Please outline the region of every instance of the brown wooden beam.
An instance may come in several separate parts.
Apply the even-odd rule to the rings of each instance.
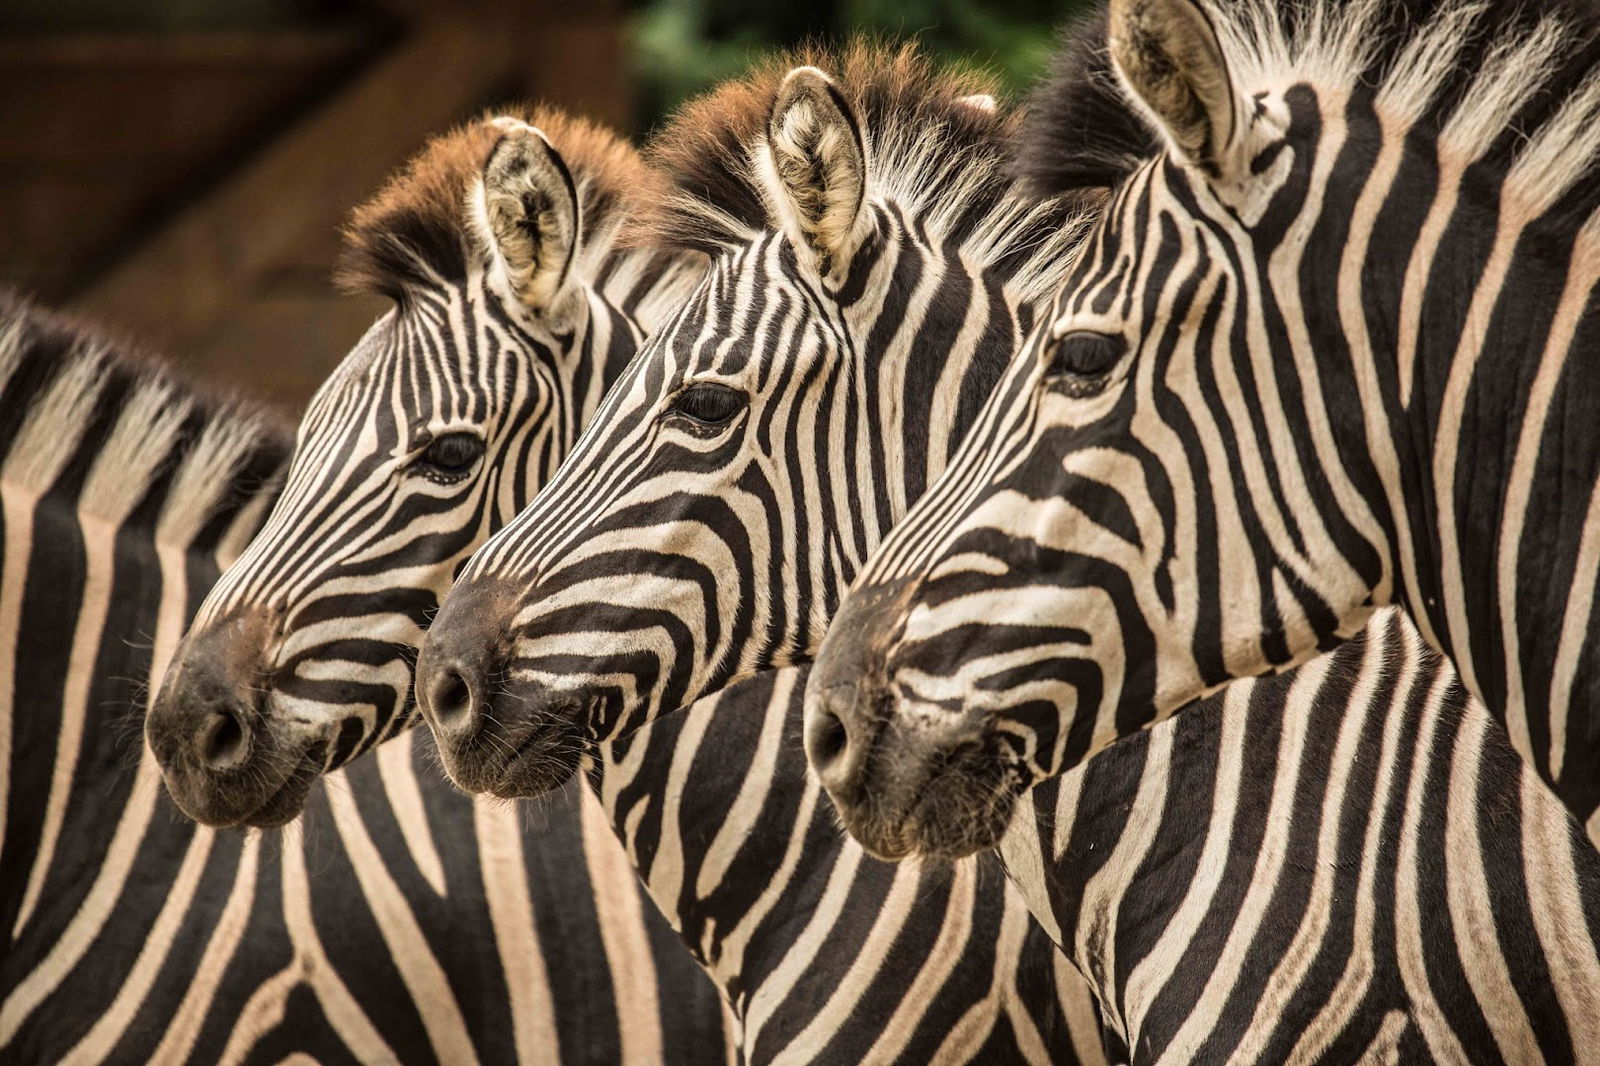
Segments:
[[[504,83],[515,62],[513,35],[491,20],[426,22],[329,101],[260,151],[220,186],[191,206],[86,291],[78,306],[98,319],[113,322],[168,350],[183,352],[249,298],[252,284],[277,263],[293,257],[297,242],[338,227],[351,207],[366,195],[430,133],[443,128],[480,102],[493,85]]]

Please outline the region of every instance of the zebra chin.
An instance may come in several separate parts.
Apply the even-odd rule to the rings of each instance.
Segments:
[[[297,818],[303,810],[310,790],[325,771],[327,744],[321,741],[311,741],[297,755],[280,751],[254,775],[222,779],[203,770],[180,766],[162,771],[170,795],[181,811],[196,822],[218,828],[280,828]]]
[[[555,733],[543,732],[531,736],[508,750],[504,745],[509,742],[501,738],[485,742],[481,740],[464,746],[438,746],[444,768],[451,781],[463,791],[474,794],[487,794],[503,799],[533,798],[558,789],[570,779],[579,767],[582,751],[572,732],[561,730]]]

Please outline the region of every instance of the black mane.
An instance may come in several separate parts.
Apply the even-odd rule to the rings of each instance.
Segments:
[[[1163,147],[1140,111],[1125,95],[1112,69],[1107,51],[1107,20],[1103,3],[1096,15],[1067,27],[1045,79],[1034,92],[1012,152],[1017,173],[1035,193],[1047,195],[1114,186]],[[1581,0],[1490,0],[1444,77],[1418,127],[1436,135],[1478,78],[1495,47],[1525,41],[1540,18],[1555,15],[1565,26],[1551,69],[1499,133],[1482,163],[1504,174],[1520,150],[1595,73],[1600,63],[1600,11]],[[1375,8],[1378,15],[1362,38],[1367,46],[1363,68],[1349,72],[1354,88],[1375,91],[1408,45],[1433,20],[1463,8],[1457,0],[1395,0]],[[1274,45],[1293,56],[1305,41],[1312,14],[1361,15],[1366,0],[1218,0],[1207,5],[1218,20],[1242,21],[1241,12],[1257,8],[1275,16],[1283,35]],[[1567,161],[1584,172],[1554,209],[1560,221],[1586,218],[1600,206],[1600,183],[1595,180],[1595,159]]]

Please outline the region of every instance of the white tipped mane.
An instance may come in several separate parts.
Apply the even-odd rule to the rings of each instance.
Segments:
[[[29,410],[0,469],[0,480],[32,495],[43,495],[60,475],[71,458],[93,412],[103,381],[102,348],[97,342],[86,340],[70,352],[68,365],[63,368]]]
[[[1448,114],[1437,117],[1439,149],[1457,166],[1467,166],[1511,145],[1504,169],[1506,191],[1529,217],[1547,211],[1587,177],[1600,154],[1600,71],[1589,70],[1561,89],[1560,106],[1531,129],[1513,129],[1520,113],[1562,68],[1577,59],[1594,35],[1593,28],[1556,9],[1537,16],[1513,5],[1480,0],[1447,0],[1432,12],[1405,25],[1405,5],[1369,0],[1335,3],[1330,0],[1201,0],[1214,22],[1238,92],[1248,95],[1306,82],[1332,98],[1360,83],[1376,87],[1375,103],[1381,114],[1404,129],[1422,122],[1449,86],[1459,94]],[[1469,45],[1481,46],[1484,54],[1468,69],[1462,54]]]
[[[154,380],[139,383],[123,404],[113,428],[100,447],[87,476],[79,500],[80,511],[113,524],[123,523],[166,464],[192,403],[166,382]]]
[[[28,407],[0,465],[0,479],[8,489],[39,498],[52,491],[70,463],[84,449],[109,382],[120,374],[128,383],[111,426],[93,446],[97,449],[70,503],[82,518],[124,524],[165,471],[173,470],[172,487],[161,507],[156,540],[187,546],[230,497],[243,470],[265,449],[275,449],[286,459],[289,444],[264,415],[231,403],[205,404],[181,380],[148,363],[122,356],[112,344],[85,328],[11,298],[0,305],[0,405],[26,403]],[[28,361],[49,361],[48,381],[26,401],[8,389]]]
[[[1014,117],[994,101],[989,80],[973,72],[937,67],[910,44],[894,51],[859,40],[837,51],[813,49],[774,59],[746,79],[727,84],[688,106],[657,136],[648,151],[674,183],[649,214],[644,229],[658,244],[694,247],[714,255],[748,246],[775,230],[792,230],[772,207],[774,182],[767,136],[785,77],[808,66],[827,76],[849,108],[865,155],[864,202],[872,208],[892,204],[974,269],[1004,264],[1008,292],[1028,302],[1050,295],[1063,275],[1064,258],[1073,246],[1077,208],[1060,199],[1043,200],[1016,185],[1008,169]]]

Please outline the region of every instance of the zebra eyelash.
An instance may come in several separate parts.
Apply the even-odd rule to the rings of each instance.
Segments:
[[[715,381],[692,381],[687,383],[667,402],[662,418],[698,435],[714,435],[735,421],[748,406],[749,396],[737,389]]]
[[[468,478],[478,467],[486,449],[485,441],[479,434],[466,430],[457,430],[439,434],[417,442],[416,449],[406,464],[406,469],[436,483],[445,485],[456,484]]]
[[[1043,357],[1046,382],[1058,388],[1072,398],[1090,398],[1103,392],[1128,351],[1128,345],[1123,335],[1096,330],[1072,329],[1051,337],[1045,343]]]

